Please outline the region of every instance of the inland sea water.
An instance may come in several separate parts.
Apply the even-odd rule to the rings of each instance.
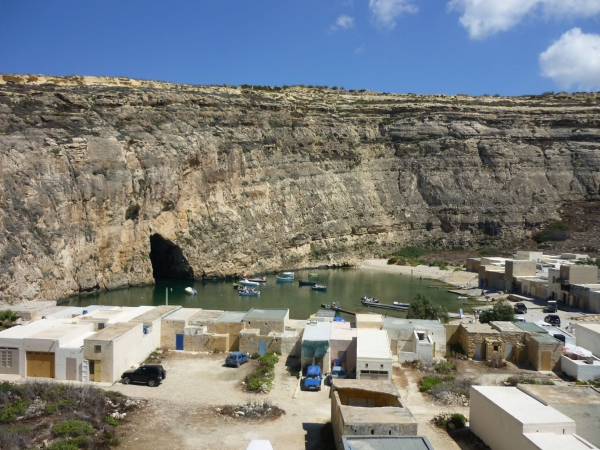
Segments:
[[[382,303],[391,304],[395,301],[407,303],[419,292],[426,294],[433,302],[444,306],[451,312],[458,312],[461,307],[466,312],[477,304],[457,300],[458,295],[447,292],[448,287],[436,281],[405,275],[386,273],[376,270],[348,268],[344,269],[304,270],[296,271],[293,283],[278,283],[274,275],[267,276],[267,281],[255,289],[260,290],[260,296],[247,297],[241,296],[234,290],[232,281],[157,280],[155,286],[133,287],[111,291],[103,291],[69,298],[60,304],[75,306],[104,305],[125,306],[158,305],[165,304],[167,288],[168,290],[169,304],[192,308],[232,311],[246,311],[254,307],[273,308],[289,308],[291,319],[305,319],[319,310],[322,304],[339,303],[342,308],[356,312],[388,313],[391,317],[403,317],[406,313],[378,308],[368,308],[361,305],[360,300],[362,296],[375,297]],[[300,287],[297,280],[311,280],[327,286],[327,292],[317,292],[306,286]],[[197,294],[193,296],[187,295],[184,290],[188,286],[197,290]],[[308,278],[308,272],[317,274],[317,278]]]

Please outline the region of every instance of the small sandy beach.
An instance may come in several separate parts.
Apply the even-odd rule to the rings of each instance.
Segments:
[[[477,274],[464,271],[454,271],[454,266],[447,270],[442,270],[437,267],[430,267],[425,265],[411,266],[388,265],[386,259],[375,259],[371,260],[366,260],[360,263],[358,269],[370,269],[411,276],[437,280],[456,286],[468,286],[470,284],[473,288],[477,288]]]

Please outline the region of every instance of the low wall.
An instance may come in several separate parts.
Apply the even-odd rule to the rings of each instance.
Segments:
[[[600,376],[600,360],[597,358],[593,358],[593,364],[589,364],[582,360],[573,360],[563,355],[561,358],[561,370],[566,374],[578,380],[585,381],[593,380]]]

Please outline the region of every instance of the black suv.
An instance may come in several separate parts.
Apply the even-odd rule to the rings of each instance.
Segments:
[[[561,323],[560,317],[558,315],[554,314],[549,314],[551,315],[547,315],[544,319],[544,322],[548,323],[551,325],[555,326],[560,327]]]
[[[527,312],[527,308],[525,304],[523,303],[517,303],[514,305],[514,309],[515,313],[522,314],[528,313]]]
[[[158,385],[166,378],[166,371],[162,365],[142,365],[136,369],[128,370],[123,373],[121,378],[123,384],[138,383],[144,383],[151,387]]]

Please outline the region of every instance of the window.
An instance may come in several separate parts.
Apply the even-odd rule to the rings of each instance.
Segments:
[[[7,368],[12,368],[13,366],[13,350],[11,349],[3,348],[5,349],[0,349],[0,367]]]
[[[494,351],[498,351],[498,345],[494,345],[493,347]]]
[[[98,330],[101,330],[105,328],[105,323],[98,323]]]
[[[96,353],[100,353],[101,351],[101,345],[94,345],[94,352]]]

